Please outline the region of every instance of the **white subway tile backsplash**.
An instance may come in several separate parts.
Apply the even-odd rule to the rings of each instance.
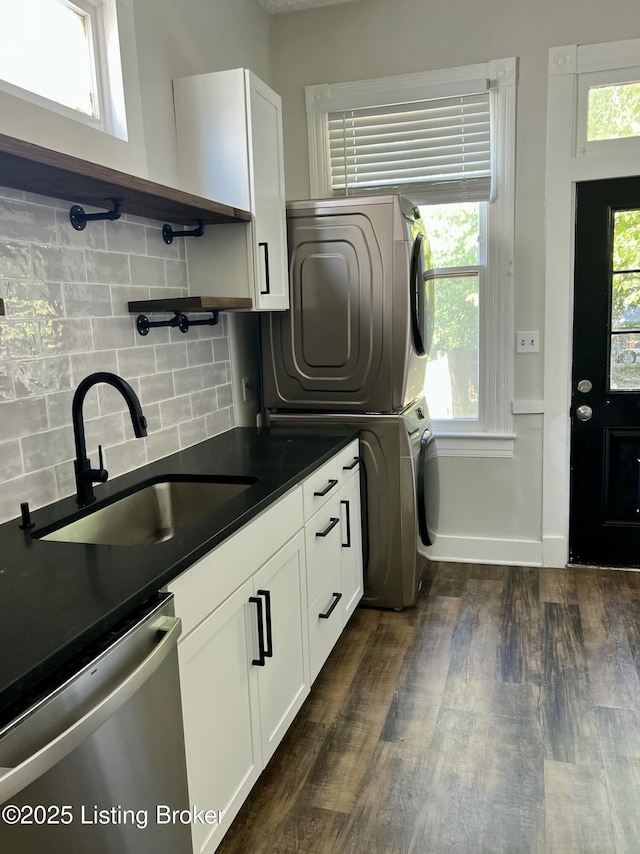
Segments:
[[[130,258],[131,281],[132,285],[142,286],[165,287],[165,275],[164,260],[161,258],[133,255]]]
[[[200,417],[195,417],[190,421],[182,423],[178,425],[179,429],[180,447],[187,447],[205,440],[207,436],[206,416]]]
[[[12,321],[8,320],[0,326],[0,359],[15,359],[40,355],[40,337],[38,323],[30,321]]]
[[[67,283],[62,286],[64,301],[65,313],[68,318],[87,317],[108,317],[112,315],[111,290],[109,286],[92,283]]]
[[[74,454],[73,434],[65,427],[39,433],[35,433],[22,437],[21,444],[25,471],[30,472],[49,467],[73,458]]]
[[[31,253],[31,247],[27,244],[23,244],[0,242],[0,278],[33,279],[33,273]]]
[[[18,476],[23,474],[23,469],[21,448],[19,440],[15,439],[0,443],[0,479],[4,481]]]
[[[193,419],[190,396],[186,394],[166,400],[160,402],[160,410],[163,427],[169,427]]]
[[[131,254],[146,254],[147,249],[146,238],[146,230],[145,226],[128,221],[120,221],[115,221],[106,229],[107,241],[107,249],[112,252]]]
[[[172,370],[176,370],[187,367],[187,350],[186,343],[176,343],[163,344],[155,346],[157,368],[158,372]]]
[[[56,233],[56,242],[62,246],[69,246],[84,249],[88,248],[106,250],[106,221],[94,221],[82,231],[78,231],[70,225],[69,208],[63,210],[55,209]],[[89,213],[89,208],[85,207],[85,211]]]
[[[59,496],[56,486],[54,467],[44,469],[30,473],[3,482],[3,488],[0,492],[0,518],[4,520],[14,519],[20,516],[20,503],[28,502],[32,510],[55,501]]]
[[[92,318],[93,339],[95,350],[110,350],[135,346],[135,331],[133,318],[129,315],[123,318]]]
[[[18,516],[20,501],[28,500],[34,508],[75,492],[73,432],[71,426],[71,405],[76,386],[83,378],[99,370],[124,376],[138,394],[148,423],[148,437],[135,440],[125,400],[106,383],[89,390],[83,405],[88,453],[97,465],[97,444],[102,444],[111,478],[233,427],[226,317],[222,314],[218,326],[192,327],[186,335],[168,328],[151,329],[147,337],[138,335],[127,302],[151,298],[189,295],[185,240],[166,245],[161,236],[161,223],[127,215],[116,222],[95,222],[79,233],[69,225],[69,203],[0,187],[0,295],[5,301],[6,316],[0,322],[0,521]]]
[[[140,398],[143,405],[171,398],[175,395],[174,381],[172,373],[168,372],[149,376],[140,377]]]
[[[133,377],[154,374],[156,373],[156,348],[150,344],[148,346],[142,347],[133,347],[119,350],[117,355],[118,361],[118,371],[121,376],[128,380]]]
[[[13,362],[12,366],[14,391],[17,398],[33,396],[69,389],[72,387],[70,361],[69,356],[54,356],[50,357]]]
[[[188,289],[187,269],[186,261],[165,259],[165,267],[166,287]]]
[[[146,441],[147,449],[147,453],[149,461],[159,459],[177,451],[181,449],[180,436],[178,426],[172,426],[165,429],[161,429],[149,435]]]
[[[104,350],[100,351],[88,351],[82,354],[71,354],[71,362],[72,378],[75,387],[82,379],[91,374],[100,371],[104,371],[117,373],[117,355],[115,350]]]
[[[121,285],[130,283],[129,257],[124,254],[93,250],[86,250],[86,259],[87,281],[91,282]]]
[[[212,339],[196,340],[187,342],[187,356],[189,366],[211,364],[213,361],[213,354]]]
[[[87,281],[87,268],[85,260],[85,252],[78,248],[52,246],[32,244],[33,274],[36,280],[55,282],[80,282]]]
[[[55,238],[55,219],[54,212],[51,207],[3,199],[0,202],[0,239],[30,241],[45,243],[52,243]]]
[[[233,406],[233,395],[232,386],[230,383],[225,385],[220,386],[215,390],[217,391],[218,407],[221,409]]]
[[[214,355],[215,362],[229,361],[230,356],[228,339],[219,338],[213,341]]]
[[[87,318],[81,319],[58,319],[44,320],[40,322],[40,333],[41,345],[43,354],[81,353],[91,349],[93,345],[91,326],[91,320]]]
[[[5,310],[9,318],[26,317],[58,317],[64,315],[64,307],[62,291],[62,285],[58,283],[17,281],[6,280],[0,282],[0,294],[5,301]]]

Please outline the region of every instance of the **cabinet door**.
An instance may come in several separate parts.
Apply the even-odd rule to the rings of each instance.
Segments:
[[[256,668],[251,666],[256,606],[249,602],[254,584],[251,578],[178,644],[190,802],[199,809],[225,810],[222,823],[214,825],[194,824],[192,828],[195,854],[209,854],[215,849],[262,770],[260,738],[258,688]]]
[[[250,167],[252,182],[252,209],[255,215],[253,226],[255,251],[254,266],[256,277],[255,299],[256,307],[261,310],[289,308],[288,266],[286,238],[286,224],[281,104],[281,98],[249,71],[248,76],[250,115]]]
[[[267,763],[309,692],[308,657],[306,623],[306,597],[304,555],[304,536],[300,531],[254,575],[254,597],[261,601],[263,610],[262,620],[264,655],[264,666],[254,665],[258,678],[263,762]]]
[[[340,505],[341,533],[341,563],[344,623],[351,616],[363,594],[363,569],[360,488],[359,475],[354,475],[345,484],[339,493]]]

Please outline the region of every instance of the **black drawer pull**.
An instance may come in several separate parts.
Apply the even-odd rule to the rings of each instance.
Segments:
[[[348,471],[354,469],[360,462],[362,457],[356,456],[351,464],[343,466],[343,470],[344,470]]]
[[[337,517],[330,517],[330,523],[324,531],[320,532],[316,532],[315,536],[324,538],[328,535],[339,522],[341,520]]]
[[[264,657],[273,657],[272,625],[270,591],[264,590],[258,590],[257,594],[264,597],[265,601],[266,621],[266,647],[264,651]]]
[[[333,592],[334,600],[329,608],[325,613],[321,613],[318,615],[320,619],[329,619],[329,618],[343,596],[341,592]]]
[[[320,491],[315,491],[313,496],[321,497],[325,496],[328,492],[338,484],[338,479],[330,479],[327,485],[324,490]]]
[[[257,608],[258,643],[259,649],[259,659],[252,659],[252,665],[265,666],[264,630],[263,620],[262,605],[263,600],[260,597],[249,597],[249,602],[256,604]]]
[[[350,508],[350,504],[349,500],[341,500],[340,504],[346,506],[346,513],[345,517],[346,523],[346,542],[341,543],[342,547],[347,548],[351,548],[351,531]]]

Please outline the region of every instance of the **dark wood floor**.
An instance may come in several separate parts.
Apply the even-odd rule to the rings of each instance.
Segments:
[[[318,678],[305,705],[232,826],[218,851],[258,854],[400,854],[406,852],[513,854],[520,852],[552,852],[556,854],[639,854],[640,838],[640,572],[580,569],[563,570],[447,564],[430,565],[417,608],[400,613],[358,609]]]

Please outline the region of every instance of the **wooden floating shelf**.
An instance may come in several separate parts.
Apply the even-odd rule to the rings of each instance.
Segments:
[[[231,207],[144,179],[5,135],[0,133],[0,185],[99,208],[109,207],[108,201],[115,198],[121,199],[122,212],[182,225],[189,225],[200,220],[207,224],[247,222],[252,218],[250,212]]]
[[[239,309],[249,309],[253,306],[251,298],[193,296],[189,297],[130,301],[128,307],[130,313],[177,312],[194,312],[215,311]]]

